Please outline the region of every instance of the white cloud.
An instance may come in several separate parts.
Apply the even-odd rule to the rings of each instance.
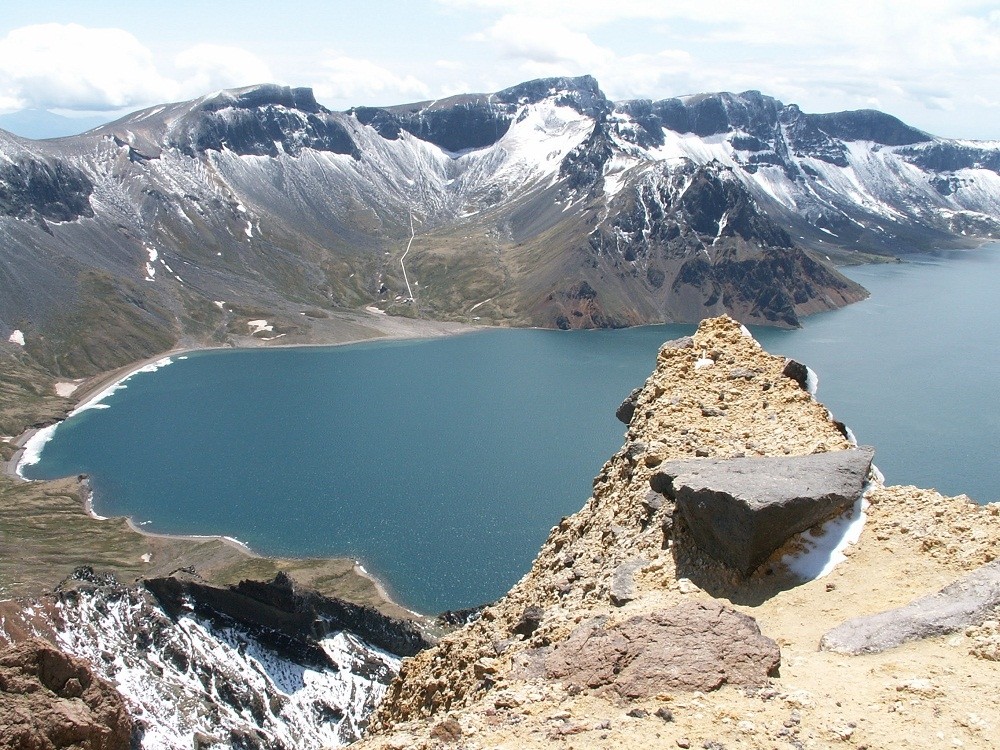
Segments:
[[[322,62],[318,80],[312,81],[318,99],[335,107],[369,104],[392,104],[419,99],[431,98],[430,89],[427,84],[410,74],[398,74],[370,60],[334,54]]]
[[[803,3],[799,0],[760,0],[749,5],[743,0],[546,0],[437,0],[438,4],[465,12],[478,11],[482,31],[472,39],[493,45],[498,57],[519,60],[518,69],[524,76],[593,73],[611,98],[672,96],[705,91],[757,89],[812,111],[879,106],[930,131],[951,134],[960,129],[954,113],[975,106],[981,132],[994,128],[997,95],[988,92],[1000,91],[1000,13],[975,0],[829,0],[823,3]]]
[[[568,65],[580,70],[588,72],[598,66],[602,66],[614,58],[614,53],[593,43],[585,33],[572,30],[559,21],[549,18],[539,18],[521,15],[505,15],[493,24],[485,34],[486,38],[496,44],[503,56],[543,64]]]
[[[238,87],[256,84],[277,82],[269,67],[258,57],[240,48],[207,44],[199,44],[180,53],[174,60],[175,68],[188,74],[182,85],[187,95],[198,96],[218,89]]]
[[[0,42],[0,98],[15,101],[22,107],[110,110],[148,102],[173,98],[178,89],[176,83],[162,76],[156,69],[151,52],[132,35],[119,29],[91,29],[75,24],[42,24],[11,30]]]
[[[195,97],[217,89],[274,81],[267,64],[243,49],[207,44],[196,45],[178,54],[168,75],[160,71],[151,51],[130,33],[115,28],[89,28],[76,24],[40,24],[11,30],[0,42],[0,109],[9,110],[24,108],[99,111],[109,111]]]

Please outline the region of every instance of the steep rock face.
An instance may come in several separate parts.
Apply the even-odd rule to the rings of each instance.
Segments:
[[[360,157],[359,151],[345,128],[316,102],[311,89],[282,87],[272,85],[221,93],[197,106],[181,125],[171,132],[170,143],[192,158],[207,150],[221,151],[229,150],[241,156],[263,156],[276,157],[282,152],[296,157],[305,149]]]
[[[122,587],[109,576],[85,575],[57,595],[54,603],[46,602],[32,609],[37,613],[49,612],[47,622],[61,648],[87,662],[122,693],[134,718],[141,747],[147,750],[186,750],[191,747],[239,747],[248,750],[298,750],[345,745],[357,739],[398,668],[398,658],[371,645],[319,613],[305,621],[257,599],[227,600],[225,591],[193,586],[173,598],[163,579],[152,586],[160,600],[140,586]]]
[[[806,119],[817,126],[821,130],[834,138],[844,141],[868,141],[889,146],[909,145],[933,140],[928,134],[911,127],[892,116],[875,110],[860,110],[826,114],[807,115]]]
[[[224,619],[258,631],[256,636],[278,650],[286,649],[294,658],[316,658],[315,640],[343,630],[348,630],[376,647],[401,656],[411,656],[431,645],[413,622],[389,618],[372,608],[321,596],[315,592],[298,590],[288,576],[279,575],[273,582],[243,580],[236,586],[223,589],[173,577],[146,580],[144,584],[169,614],[175,617],[192,610],[206,619]]]
[[[100,677],[82,660],[69,656],[45,641],[31,639],[0,651],[0,747],[4,750],[128,750],[131,746],[133,723],[121,696],[110,683]]]
[[[19,219],[36,219],[44,225],[45,218],[52,221],[70,221],[83,217],[92,217],[94,213],[89,201],[94,186],[83,172],[56,159],[53,163],[31,158],[9,163],[0,163],[0,214]]]
[[[762,211],[742,182],[730,170],[716,165],[696,166],[686,161],[676,168],[648,173],[632,192],[625,193],[613,203],[614,211],[591,233],[590,244],[597,256],[605,256],[620,276],[643,286],[661,314],[691,320],[727,311],[746,321],[795,328],[801,316],[826,306],[835,307],[864,298],[864,289],[836,273],[793,245],[788,233]]]
[[[524,112],[525,107],[549,100],[559,107],[568,107],[585,117],[600,120],[610,109],[610,104],[598,87],[597,81],[591,75],[575,78],[559,78],[541,79],[520,84],[492,94],[466,95],[446,99],[385,108],[358,108],[350,110],[361,122],[373,125],[383,137],[394,140],[402,129],[418,138],[455,153],[488,147],[498,142],[508,131],[516,118]]]
[[[905,252],[905,244],[947,243],[947,234],[961,232],[954,221],[956,213],[977,224],[980,236],[999,235],[997,200],[982,193],[997,191],[996,143],[973,144],[936,138],[913,128],[884,113],[871,110],[810,115],[754,90],[741,93],[704,94],[680,99],[618,103],[611,129],[621,142],[674,157],[683,156],[701,164],[714,160],[733,166],[755,198],[811,246],[828,245],[845,249],[871,249],[880,252]],[[917,225],[926,231],[923,240],[911,232]],[[925,174],[913,174],[908,165],[918,166]],[[844,180],[857,179],[852,188]]]

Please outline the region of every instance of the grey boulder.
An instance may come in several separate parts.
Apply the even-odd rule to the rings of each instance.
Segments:
[[[907,642],[951,633],[969,626],[980,624],[1000,606],[1000,562],[993,562],[954,582],[938,592],[918,599],[903,607],[847,621],[825,634],[820,643],[821,650],[850,654],[877,653],[893,648]]]
[[[861,494],[868,476],[875,449],[865,446],[854,449],[793,457],[764,457],[721,459],[696,459],[664,462],[650,480],[651,488],[674,499],[697,544],[705,553],[746,575],[751,573],[790,537],[850,507]]]

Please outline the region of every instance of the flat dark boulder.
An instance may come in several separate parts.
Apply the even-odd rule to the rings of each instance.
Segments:
[[[952,633],[972,625],[979,625],[1000,606],[1000,562],[993,562],[954,582],[938,592],[918,599],[902,607],[868,616],[848,620],[825,634],[820,643],[820,650],[849,654],[879,653],[907,642]]]
[[[698,546],[710,556],[747,575],[755,569],[792,536],[850,507],[862,493],[874,453],[871,447],[793,457],[766,457],[719,459],[696,459],[664,462],[650,480],[651,488],[674,499]]]

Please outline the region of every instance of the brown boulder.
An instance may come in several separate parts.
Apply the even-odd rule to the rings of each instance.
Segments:
[[[633,617],[613,626],[606,626],[606,618],[597,618],[579,625],[564,642],[539,654],[545,676],[584,688],[595,689],[609,687],[628,699],[651,697],[665,691],[711,691],[725,684],[744,685],[761,685],[771,676],[777,676],[780,659],[779,648],[773,640],[762,635],[754,619],[716,601],[686,602],[664,611]]]
[[[110,683],[94,674],[85,662],[62,652],[46,641],[31,639],[0,652],[0,750],[55,750],[59,749],[98,750],[128,750],[134,726],[122,697]]]

